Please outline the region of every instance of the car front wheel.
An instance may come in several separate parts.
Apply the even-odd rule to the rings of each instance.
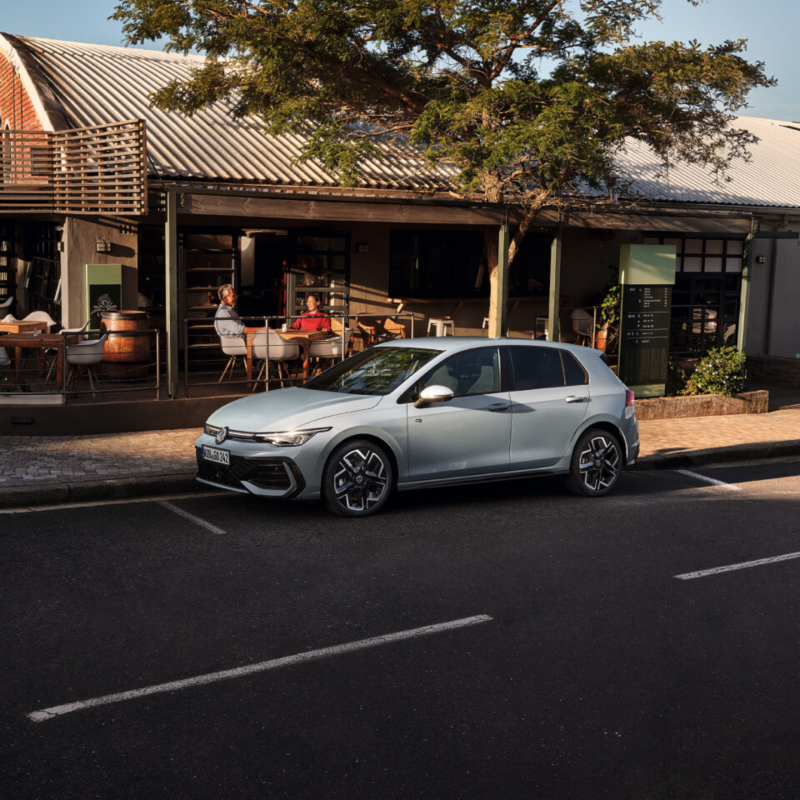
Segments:
[[[344,516],[355,517],[364,517],[375,513],[384,505],[390,495],[393,478],[391,462],[382,448],[373,442],[366,440],[353,440],[338,447],[331,455],[324,469],[322,481],[322,495],[326,508],[333,513]]]
[[[570,467],[570,474],[566,481],[567,487],[575,494],[593,497],[606,495],[614,489],[620,477],[624,463],[621,447],[618,438],[604,430],[590,429],[580,437],[573,452]]]

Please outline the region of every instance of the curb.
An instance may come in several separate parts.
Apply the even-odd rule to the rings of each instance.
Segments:
[[[0,488],[0,508],[41,506],[104,500],[150,497],[199,491],[203,491],[203,487],[195,479],[195,472],[178,474],[113,480],[91,481],[28,486],[19,486]]]
[[[752,443],[721,448],[713,448],[685,453],[648,455],[638,460],[630,469],[640,471],[675,469],[694,466],[698,467],[747,460],[767,459],[788,456],[800,455],[800,441],[792,440],[783,442]]]

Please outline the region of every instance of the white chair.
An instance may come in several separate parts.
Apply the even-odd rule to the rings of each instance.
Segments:
[[[349,328],[344,331],[344,348],[342,345],[342,335],[339,333],[329,338],[312,342],[310,346],[309,353],[310,358],[314,358],[326,361],[331,361],[339,359],[346,355],[348,350],[353,331]]]
[[[0,303],[0,309],[2,309],[10,307],[14,300],[14,296],[9,296],[5,301],[1,302]]]
[[[80,374],[85,370],[88,376],[93,396],[96,397],[95,388],[92,378],[98,379],[92,367],[103,360],[104,352],[104,346],[108,337],[107,333],[97,339],[85,340],[66,347],[66,362],[70,367],[67,379],[68,386],[74,372],[76,376],[76,388],[79,384]]]
[[[578,308],[573,310],[570,315],[571,322],[576,344],[590,344],[592,335],[593,316],[583,309]]]
[[[440,318],[432,317],[428,319],[427,336],[430,336],[432,326],[435,330],[435,334],[437,337],[446,336],[449,329],[451,336],[455,336],[454,320],[450,317],[444,317]]]
[[[50,347],[45,352],[49,360],[49,367],[47,376],[45,382],[45,386],[49,381],[53,371],[57,364],[56,351]],[[84,324],[84,325],[78,328],[68,329],[62,329],[61,334],[65,336],[79,336],[83,337],[89,325],[89,319]]]
[[[256,333],[253,340],[253,357],[264,362],[252,390],[254,391],[258,383],[263,377],[268,366],[268,362],[276,362],[282,386],[284,378],[289,378],[286,362],[300,357],[300,345],[286,340],[275,331],[271,329],[265,329]]]
[[[220,341],[223,352],[229,359],[218,382],[218,383],[223,381],[230,367],[229,379],[231,379],[235,368],[237,359],[241,357],[244,364],[247,354],[247,346],[246,341],[243,337],[237,336],[227,336],[219,335]]]
[[[6,366],[12,362],[5,348],[0,347],[0,366]]]
[[[57,322],[51,318],[47,312],[43,311],[35,311],[28,314],[21,322],[44,322],[47,326],[47,333],[51,333],[51,328],[57,324]]]

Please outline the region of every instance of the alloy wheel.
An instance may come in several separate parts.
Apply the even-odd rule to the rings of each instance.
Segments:
[[[382,457],[373,449],[366,447],[349,450],[337,459],[333,480],[333,487],[336,501],[351,512],[368,512],[381,501],[388,490],[389,471]]]
[[[607,436],[597,435],[589,439],[585,448],[580,453],[579,468],[581,479],[587,488],[593,492],[601,491],[610,487],[615,483],[621,466],[620,452],[615,442]]]

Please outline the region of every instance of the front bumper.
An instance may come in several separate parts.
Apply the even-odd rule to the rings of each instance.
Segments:
[[[230,465],[224,465],[205,460],[202,456],[202,445],[196,447],[197,468],[197,480],[214,487],[274,498],[292,498],[303,492],[306,487],[306,481],[299,467],[290,457],[245,457],[230,452]]]

